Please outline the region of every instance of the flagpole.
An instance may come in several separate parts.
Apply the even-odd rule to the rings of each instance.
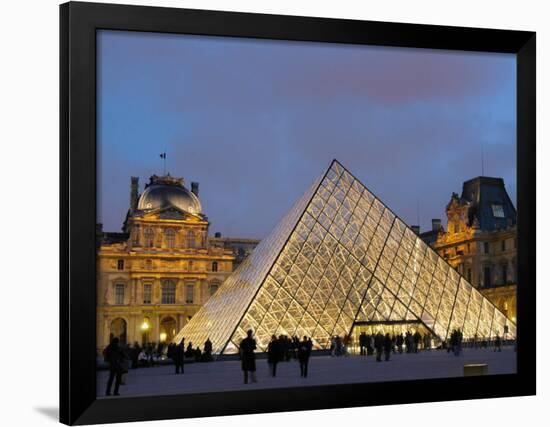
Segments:
[[[165,148],[163,159],[164,175],[165,177],[166,175],[166,150]]]

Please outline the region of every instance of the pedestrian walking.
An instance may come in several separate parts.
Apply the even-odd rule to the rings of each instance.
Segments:
[[[389,361],[390,360],[390,356],[392,349],[392,339],[389,333],[386,333],[386,334],[383,341],[383,347],[385,359],[385,361]]]
[[[378,332],[375,337],[374,341],[374,345],[376,350],[376,361],[379,362],[381,361],[383,351],[384,347],[384,337],[381,332]]]
[[[495,344],[494,351],[497,352],[495,351],[501,352],[501,338],[497,333],[495,340]]]
[[[255,355],[254,351],[257,347],[256,342],[253,337],[253,331],[248,329],[247,333],[247,337],[242,340],[240,346],[240,352],[242,367],[244,374],[244,383],[247,385],[250,372],[251,382],[257,383],[255,371],[256,373]]]
[[[298,350],[298,358],[300,365],[300,375],[302,378],[306,378],[308,374],[308,365],[311,352],[312,348],[312,341],[305,336],[304,336],[302,341],[299,343]]]
[[[360,355],[366,355],[367,351],[367,336],[365,332],[364,331],[360,333],[359,339],[360,351]]]
[[[121,383],[123,370],[124,353],[123,352],[119,345],[119,338],[115,337],[105,349],[103,353],[104,355],[104,360],[109,364],[109,376],[107,384],[106,393],[107,397],[111,395],[111,388],[114,380],[115,382],[113,395],[118,396],[119,394],[119,388]]]
[[[177,345],[173,351],[173,358],[175,366],[175,374],[184,374],[184,363],[185,353],[184,338],[182,338],[182,339],[178,345]]]
[[[281,361],[283,357],[282,350],[282,342],[278,339],[276,335],[273,335],[268,345],[268,351],[267,349],[268,357],[268,363],[270,371],[272,377],[276,377],[277,364]]]

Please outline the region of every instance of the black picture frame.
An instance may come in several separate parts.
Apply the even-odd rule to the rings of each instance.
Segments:
[[[535,271],[536,237],[535,205],[536,183],[535,174],[536,36],[534,32],[288,16],[75,2],[60,5],[60,328],[60,422],[71,425],[300,410],[531,395],[536,394],[535,303]],[[501,52],[517,54],[517,169],[518,247],[518,341],[517,374],[407,381],[398,384],[391,382],[308,387],[307,394],[298,388],[107,399],[96,399],[96,85],[96,32],[101,29],[326,42],[489,52]]]

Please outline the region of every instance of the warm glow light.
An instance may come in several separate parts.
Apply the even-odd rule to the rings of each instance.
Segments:
[[[512,321],[515,322],[516,322],[516,317],[512,317]]]
[[[160,333],[160,341],[162,342],[166,341],[167,335],[167,334],[163,332],[164,333]]]
[[[146,321],[144,321],[141,326],[141,329],[145,331],[149,329],[150,326],[148,322]]]

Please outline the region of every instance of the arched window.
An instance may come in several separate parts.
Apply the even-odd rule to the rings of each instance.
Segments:
[[[213,263],[212,261],[212,272],[217,272],[218,270],[218,264],[215,260]]]
[[[135,245],[139,245],[139,234],[140,234],[138,225],[137,225],[133,227],[132,232],[132,243]]]
[[[172,280],[164,280],[162,283],[162,304],[175,304],[176,300],[176,286],[174,281]]]
[[[176,334],[177,324],[176,320],[173,317],[169,316],[164,318],[163,318],[160,324],[160,331],[159,338],[161,342],[171,342]]]
[[[187,238],[186,236],[187,243],[187,247],[190,248],[194,248],[195,246],[195,233],[191,230],[190,229],[187,233]]]
[[[154,232],[151,227],[147,227],[144,231],[144,246],[147,247],[152,247],[154,242]]]
[[[171,228],[169,228],[165,230],[165,235],[166,247],[169,248],[174,248],[175,246],[175,230]]]
[[[116,318],[111,322],[110,327],[110,338],[111,342],[114,337],[119,338],[119,345],[125,345],[127,340],[127,326],[126,321],[122,318]]]

